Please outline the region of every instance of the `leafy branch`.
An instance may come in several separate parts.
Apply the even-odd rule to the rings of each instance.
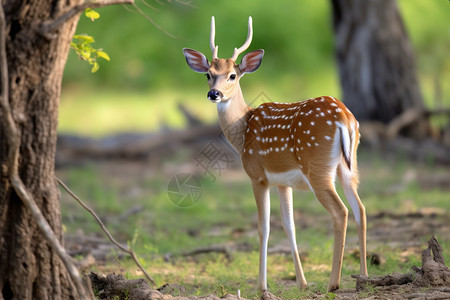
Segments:
[[[71,48],[73,49],[80,59],[88,62],[92,66],[91,71],[93,73],[97,72],[100,66],[96,59],[101,58],[110,61],[110,58],[108,54],[100,48],[98,49],[94,48],[92,45],[95,41],[93,37],[89,35],[85,34],[81,34],[77,35],[74,35],[72,42],[70,44]],[[94,21],[100,17],[100,14],[96,11],[90,8],[86,8],[84,12],[85,16],[93,21]]]

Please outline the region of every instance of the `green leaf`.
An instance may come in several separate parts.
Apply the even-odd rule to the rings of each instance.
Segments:
[[[95,42],[94,38],[93,37],[86,34],[81,34],[79,35],[74,35],[74,37],[73,38],[78,40],[82,43],[91,43]]]
[[[91,70],[91,73],[93,73],[97,72],[99,68],[99,65],[96,61],[95,63],[94,61],[93,66]]]
[[[102,51],[97,51],[97,56],[102,58],[108,61],[110,61],[110,57],[109,56],[106,52]]]
[[[88,60],[91,56],[91,52],[83,50],[82,49],[79,53],[79,54],[83,59]]]
[[[84,12],[86,17],[92,19],[90,20],[94,21],[100,17],[100,14],[96,11],[90,8],[87,8]]]

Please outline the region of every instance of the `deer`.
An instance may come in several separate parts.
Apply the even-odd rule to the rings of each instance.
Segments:
[[[328,288],[329,292],[339,289],[348,218],[348,211],[335,189],[336,176],[342,185],[345,196],[353,212],[358,229],[360,265],[360,274],[367,277],[366,246],[366,213],[357,191],[359,180],[357,164],[357,149],[359,142],[359,124],[353,115],[342,102],[331,96],[317,97],[294,103],[267,102],[253,109],[246,104],[239,82],[245,74],[254,72],[260,67],[264,53],[262,49],[252,51],[245,54],[239,64],[236,63],[238,56],[248,49],[253,37],[252,17],[248,18],[248,32],[246,42],[239,48],[235,48],[232,57],[227,59],[218,58],[218,47],[215,43],[215,18],[211,17],[210,47],[213,54],[211,63],[202,52],[184,47],[183,52],[188,65],[193,71],[206,74],[209,87],[207,97],[210,102],[217,104],[218,119],[224,135],[239,154],[245,171],[250,179],[258,213],[259,257],[259,274],[256,287],[262,292],[267,291],[267,256],[270,225],[270,187],[277,186],[283,227],[288,239],[296,273],[296,283],[299,289],[305,289],[307,285],[298,252],[293,212],[293,189],[311,190],[317,199],[330,215],[333,223],[334,235],[334,243],[331,273]]]

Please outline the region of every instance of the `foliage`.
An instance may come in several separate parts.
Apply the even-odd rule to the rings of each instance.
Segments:
[[[92,36],[85,34],[77,34],[79,35],[74,35],[73,40],[70,45],[80,59],[88,62],[92,66],[91,71],[93,73],[97,72],[100,66],[96,59],[101,58],[110,61],[109,55],[101,49],[94,48],[91,44],[95,42],[94,38]],[[86,17],[94,21],[100,17],[100,14],[96,11],[89,8],[84,11]]]
[[[70,45],[73,50],[75,51],[79,58],[86,61],[91,65],[92,65],[91,72],[94,73],[98,71],[99,67],[97,60],[99,58],[105,59],[105,60],[109,61],[110,59],[109,55],[101,49],[95,49],[91,44],[95,42],[93,37],[85,34],[81,34],[79,35],[74,35],[73,40]]]

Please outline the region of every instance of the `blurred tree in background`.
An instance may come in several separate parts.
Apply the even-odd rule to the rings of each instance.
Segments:
[[[341,85],[343,90],[343,99],[359,121],[380,121],[384,123],[389,123],[408,109],[413,108],[423,109],[424,105],[416,74],[415,57],[406,30],[395,1],[332,0],[333,14],[333,25],[335,33],[336,57],[339,68]],[[427,124],[415,124],[409,133],[424,137],[429,133]]]

